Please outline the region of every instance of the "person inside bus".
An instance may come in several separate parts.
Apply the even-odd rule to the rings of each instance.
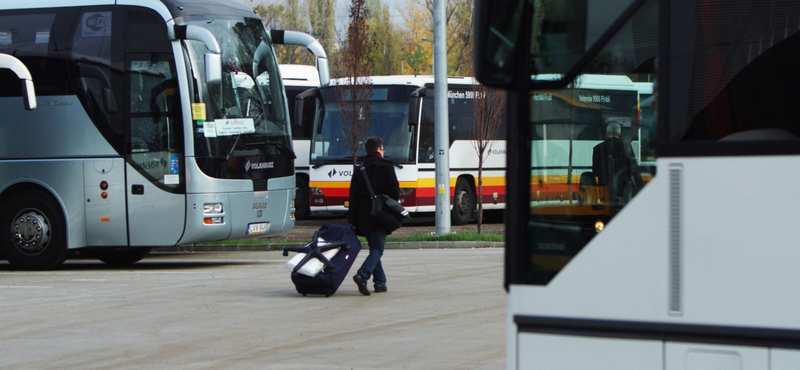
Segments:
[[[627,200],[643,186],[643,182],[631,144],[620,139],[621,127],[618,123],[610,123],[606,128],[606,139],[593,148],[592,172],[597,178],[597,186],[609,186],[609,192],[615,200],[619,200],[614,204],[625,204],[620,199]]]
[[[365,181],[370,181],[374,194],[385,194],[395,200],[399,200],[399,185],[392,162],[383,158],[384,154],[383,140],[379,137],[374,136],[367,139],[365,143],[366,154],[363,164],[368,179],[364,179],[361,170],[355,170],[351,179],[349,198],[348,221],[355,229],[357,235],[366,237],[369,248],[369,254],[353,278],[361,294],[370,295],[367,283],[371,275],[373,278],[374,289],[376,293],[387,292],[386,277],[381,261],[388,232],[381,226],[373,222],[370,212],[372,206],[368,188]]]
[[[424,140],[420,147],[420,162],[434,162],[433,147],[430,143],[433,140]]]

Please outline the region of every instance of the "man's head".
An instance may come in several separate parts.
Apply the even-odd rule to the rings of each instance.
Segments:
[[[373,137],[368,138],[364,145],[365,147],[365,151],[368,153],[372,153],[379,152],[379,150],[382,150],[383,146],[381,138],[377,136],[373,136]]]
[[[617,123],[611,123],[607,126],[606,131],[606,136],[609,137],[614,137],[619,138],[621,134],[621,128],[619,124]]]

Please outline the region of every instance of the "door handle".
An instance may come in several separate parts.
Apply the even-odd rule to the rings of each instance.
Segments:
[[[144,193],[144,185],[132,185],[131,192],[134,195],[143,195]]]

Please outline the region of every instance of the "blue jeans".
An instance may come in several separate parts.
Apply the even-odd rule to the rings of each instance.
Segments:
[[[375,228],[366,236],[369,248],[369,253],[366,259],[362,264],[357,273],[366,281],[372,276],[374,285],[377,288],[386,287],[386,276],[381,263],[381,258],[385,249],[385,245],[387,232],[384,228]]]

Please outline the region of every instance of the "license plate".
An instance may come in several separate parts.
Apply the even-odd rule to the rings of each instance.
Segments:
[[[248,224],[246,235],[258,234],[263,234],[267,232],[269,228],[269,223],[254,223],[252,224]]]

